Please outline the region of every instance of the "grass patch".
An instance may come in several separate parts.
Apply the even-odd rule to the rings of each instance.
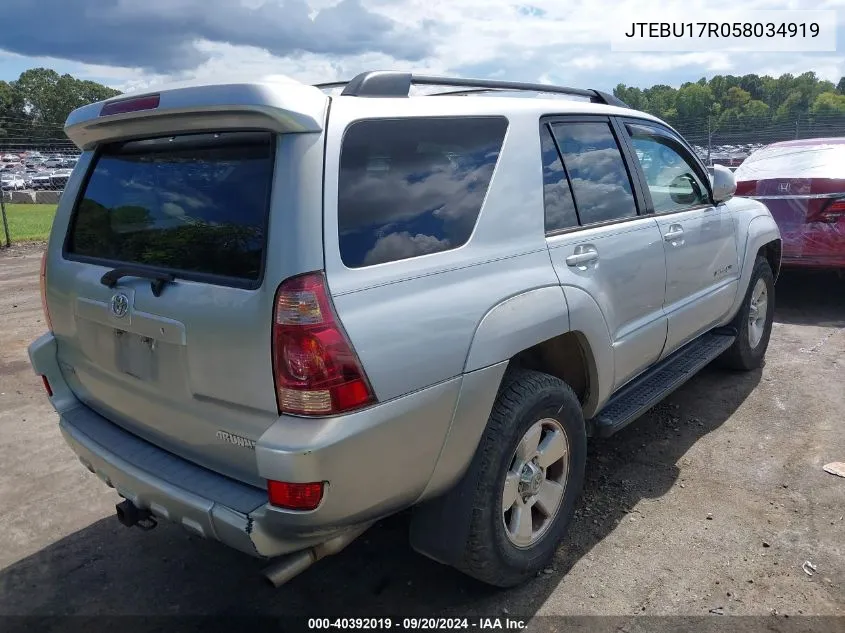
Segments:
[[[57,206],[53,204],[17,204],[5,203],[6,215],[8,223],[9,233],[12,243],[35,241],[47,241]],[[0,245],[5,245],[5,235],[2,231],[2,225],[0,225]]]

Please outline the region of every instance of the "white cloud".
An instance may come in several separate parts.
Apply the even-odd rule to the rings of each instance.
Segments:
[[[450,245],[448,239],[440,240],[434,236],[421,234],[411,235],[408,231],[392,233],[378,239],[373,247],[364,258],[363,265],[371,265],[433,253],[448,249]]]

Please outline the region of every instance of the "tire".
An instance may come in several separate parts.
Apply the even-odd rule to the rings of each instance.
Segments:
[[[505,376],[475,458],[478,462],[473,491],[467,501],[472,504],[472,516],[463,556],[455,566],[463,572],[483,582],[500,587],[511,587],[526,581],[548,564],[565,535],[583,485],[586,456],[586,431],[580,403],[570,387],[555,377],[535,371],[514,368]],[[522,443],[529,429],[533,439],[538,423],[541,427],[539,449],[546,447],[544,460],[537,454],[538,463],[549,461],[560,452],[561,431],[568,450],[565,457],[544,467],[534,463],[519,468],[523,458],[516,453],[532,443]],[[505,513],[505,484],[508,479],[508,499],[514,490],[513,484],[517,471],[527,477],[533,472],[532,481],[524,483],[526,495],[537,488],[537,470],[543,474],[544,482],[539,484],[542,493],[529,498],[530,508],[522,501],[523,495],[518,492],[513,506]],[[506,526],[506,519],[515,527],[526,525],[518,517],[536,519],[537,530],[528,541],[518,544],[513,539],[524,539],[526,535]],[[539,497],[544,496],[548,506],[557,489],[551,483],[564,484],[555,511],[545,510]]]
[[[742,306],[732,324],[738,333],[736,341],[724,353],[720,359],[722,365],[727,368],[740,371],[751,371],[761,366],[769,343],[775,307],[775,286],[772,271],[768,262],[764,257],[757,257]],[[757,327],[751,326],[753,305],[759,305],[759,292],[762,287],[765,292],[765,315],[757,315]]]

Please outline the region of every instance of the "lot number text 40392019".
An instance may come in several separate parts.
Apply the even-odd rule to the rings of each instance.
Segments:
[[[308,618],[308,629],[313,630],[347,629],[370,630],[388,630],[392,629],[411,630],[521,630],[525,628],[526,624],[523,620],[512,618],[491,617],[471,618],[462,618],[415,617],[407,618]]]

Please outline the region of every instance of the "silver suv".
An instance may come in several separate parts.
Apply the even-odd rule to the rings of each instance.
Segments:
[[[379,71],[366,73],[344,84],[308,86],[292,82],[189,84],[85,106],[71,113],[65,131],[83,151],[59,205],[41,275],[49,331],[30,346],[31,361],[60,417],[60,430],[83,464],[123,497],[116,510],[121,523],[151,528],[162,518],[257,557],[274,558],[265,574],[277,586],[325,556],[341,549],[376,520],[412,506],[411,543],[418,551],[493,585],[515,586],[546,564],[563,538],[583,484],[587,437],[616,433],[717,357],[726,366],[745,371],[759,368],[769,341],[781,247],[779,229],[762,203],[733,197],[733,175],[722,167],[708,169],[673,128],[598,91]],[[538,91],[558,98],[525,98]]]

